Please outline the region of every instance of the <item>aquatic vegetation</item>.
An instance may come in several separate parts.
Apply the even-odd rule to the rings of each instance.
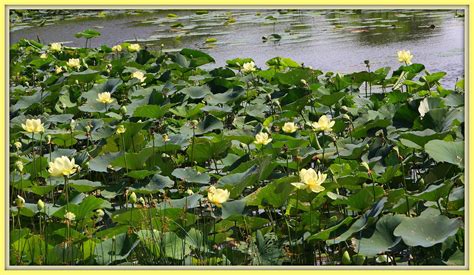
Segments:
[[[464,154],[464,81],[460,80],[451,90],[439,84],[446,73],[432,71],[405,53],[398,68],[371,68],[367,62],[367,70],[343,74],[313,69],[289,58],[275,57],[258,67],[251,58],[235,58],[222,67],[203,66],[215,62],[210,54],[187,48],[171,53],[149,50],[137,43],[91,48],[75,48],[59,44],[44,45],[33,40],[22,40],[10,47],[10,110],[9,255],[11,265],[387,265],[463,265],[465,245],[464,218]]]

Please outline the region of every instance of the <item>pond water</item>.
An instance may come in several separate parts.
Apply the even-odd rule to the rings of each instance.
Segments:
[[[100,11],[56,12],[54,14],[44,11],[44,16],[28,18],[24,16],[21,21],[17,21],[15,16],[11,17],[10,43],[14,43],[23,38],[38,39],[44,43],[48,43],[61,41],[70,46],[84,46],[84,40],[75,38],[74,34],[85,29],[97,29],[102,35],[92,41],[92,46],[111,45],[127,41],[137,41],[148,47],[157,49],[163,44],[165,50],[171,51],[183,48],[200,48],[215,58],[217,67],[224,65],[226,60],[238,57],[252,57],[258,66],[264,66],[266,60],[276,56],[289,57],[308,66],[326,71],[332,71],[344,73],[365,70],[364,60],[369,60],[372,68],[389,66],[393,69],[398,67],[396,52],[402,49],[410,50],[414,56],[413,63],[423,63],[429,72],[444,71],[448,73],[442,83],[446,85],[454,85],[456,79],[464,78],[464,40],[465,20],[460,11],[452,10],[279,10],[209,10],[208,13],[188,10],[147,10],[143,11],[119,10]]]

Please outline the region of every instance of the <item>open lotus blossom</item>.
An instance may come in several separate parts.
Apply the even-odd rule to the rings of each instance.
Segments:
[[[313,122],[312,125],[315,131],[321,131],[328,132],[332,131],[332,127],[334,126],[335,122],[336,121],[332,121],[325,115],[323,115],[319,118],[318,122]]]
[[[327,174],[323,174],[319,171],[317,172],[312,168],[308,169],[301,169],[299,174],[300,178],[300,182],[290,183],[294,186],[299,189],[305,189],[309,192],[313,192],[318,193],[325,190],[325,189],[321,184],[326,180],[327,176]]]
[[[74,58],[72,58],[67,61],[67,66],[71,68],[79,68],[81,67],[80,63],[80,59]]]
[[[115,52],[121,52],[122,50],[122,46],[120,45],[116,45],[112,47],[112,51]]]
[[[126,132],[126,128],[122,125],[119,125],[116,130],[117,135],[118,134],[122,134]]]
[[[108,92],[98,93],[98,98],[96,99],[97,101],[105,104],[109,104],[113,102],[114,100],[115,99],[111,98],[111,93]]]
[[[44,132],[44,125],[42,124],[40,119],[27,119],[25,123],[26,124],[21,124],[22,128],[26,131],[30,133],[35,133]]]
[[[21,172],[23,171],[24,166],[22,161],[19,160],[15,162],[15,165],[18,171]]]
[[[71,212],[67,212],[64,216],[65,219],[69,221],[74,221],[76,217],[76,215],[75,214]]]
[[[17,196],[17,197],[15,201],[15,203],[18,208],[22,208],[25,207],[25,199],[22,197],[18,195]]]
[[[131,76],[133,77],[131,78],[135,78],[137,79],[141,82],[144,82],[146,78],[143,72],[139,71],[134,71],[136,72],[133,72]]]
[[[50,50],[54,52],[58,52],[62,50],[62,46],[61,43],[57,43],[58,42],[54,43],[51,43],[50,48]]]
[[[411,59],[412,61],[413,55],[409,52],[411,51],[406,50],[402,50],[397,52],[398,57],[398,61],[407,65],[408,65],[412,64]]]
[[[58,74],[62,73],[63,72],[63,68],[60,66],[56,66],[55,69],[55,73]]]
[[[49,167],[48,171],[51,175],[52,176],[56,177],[63,176],[69,176],[73,174],[77,171],[78,167],[79,166],[75,164],[75,160],[73,157],[71,160],[66,156],[63,156],[55,158],[53,162],[49,162]]]
[[[255,136],[255,140],[254,143],[257,144],[266,145],[272,141],[272,140],[267,133],[260,132]]]
[[[291,122],[287,122],[283,125],[282,130],[286,133],[292,133],[296,132],[298,128],[295,124],[296,123]]]
[[[255,63],[252,61],[250,62],[244,63],[242,67],[242,72],[245,73],[249,73],[255,71],[256,71]]]
[[[140,49],[140,45],[138,44],[130,44],[128,47],[128,51],[131,52],[138,52]]]
[[[212,186],[208,189],[208,200],[212,203],[219,207],[221,207],[221,204],[225,202],[229,199],[230,193],[228,190],[224,189],[214,188],[216,187]]]

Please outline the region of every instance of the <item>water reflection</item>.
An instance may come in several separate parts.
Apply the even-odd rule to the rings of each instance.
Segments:
[[[150,10],[144,11],[124,10],[114,11],[98,11],[60,12],[50,15],[44,12],[42,17],[32,17],[20,23],[15,17],[11,25],[10,42],[13,43],[22,38],[35,39],[39,38],[43,43],[62,41],[74,46],[83,46],[83,41],[75,38],[73,34],[88,28],[97,29],[103,34],[92,42],[93,47],[103,44],[113,45],[125,41],[138,41],[147,47],[154,49],[160,48],[163,43],[166,50],[171,51],[186,47],[203,49],[208,52],[216,59],[217,65],[225,65],[225,60],[237,57],[252,57],[258,65],[263,66],[266,60],[276,56],[285,56],[323,70],[346,72],[364,69],[363,60],[370,59],[374,67],[390,66],[394,68],[398,66],[395,56],[396,51],[409,48],[415,55],[415,62],[422,62],[432,71],[442,70],[448,72],[447,81],[452,82],[464,75],[464,18],[456,16],[456,10],[275,10],[212,10],[205,14],[198,14],[192,10]]]

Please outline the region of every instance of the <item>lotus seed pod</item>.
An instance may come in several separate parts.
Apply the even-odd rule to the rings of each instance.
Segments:
[[[129,197],[129,199],[130,203],[135,204],[137,201],[137,197],[135,193],[136,192],[132,192]]]
[[[38,211],[43,211],[44,207],[45,209],[45,204],[40,198],[37,203],[37,207]]]
[[[347,252],[347,250],[343,253],[342,260],[342,264],[347,265],[353,264],[352,263],[348,250]]]
[[[88,134],[91,130],[91,127],[88,125],[87,126],[86,124],[85,129]]]

